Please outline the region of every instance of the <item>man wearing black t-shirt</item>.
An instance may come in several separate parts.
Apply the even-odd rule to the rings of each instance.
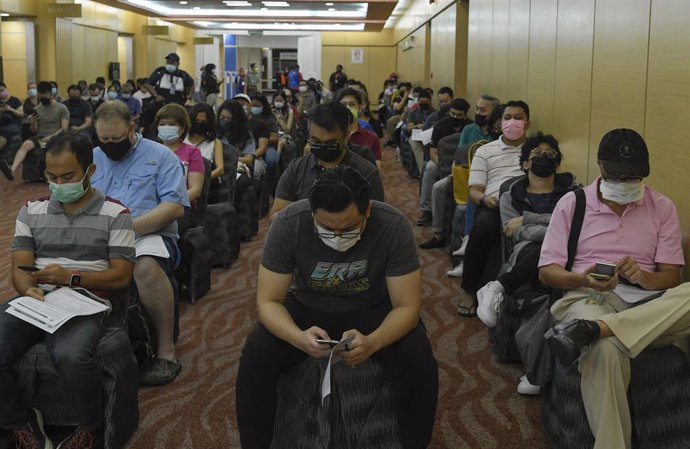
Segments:
[[[145,86],[148,92],[154,97],[156,102],[161,103],[176,103],[181,105],[185,104],[186,100],[191,99],[194,81],[188,73],[179,69],[180,59],[176,53],[170,53],[166,58],[166,65],[156,68],[150,76]]]
[[[4,82],[0,82],[0,157],[2,157],[2,151],[12,137],[21,135],[21,122],[23,118],[22,102],[18,97],[11,96]]]
[[[262,179],[266,172],[266,164],[264,159],[269,146],[270,130],[264,121],[256,119],[251,112],[252,105],[250,97],[245,94],[239,94],[232,98],[243,106],[247,119],[247,128],[251,133],[255,140],[256,154],[254,162],[254,179]]]
[[[280,374],[308,357],[328,357],[329,345],[317,343],[317,339],[352,339],[350,350],[339,352],[347,365],[354,368],[372,356],[383,364],[391,379],[394,397],[393,408],[397,416],[401,442],[403,449],[423,449],[429,444],[433,427],[438,393],[438,367],[419,317],[421,302],[421,274],[412,231],[404,215],[387,204],[371,200],[369,183],[352,167],[338,166],[323,173],[310,190],[309,199],[296,202],[277,215],[269,230],[259,270],[257,297],[259,322],[247,339],[241,357],[236,388],[237,413],[241,447],[254,449],[271,447],[276,410],[276,380]],[[289,289],[294,294],[286,299]]]

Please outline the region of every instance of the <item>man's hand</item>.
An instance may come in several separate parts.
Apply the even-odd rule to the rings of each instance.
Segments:
[[[155,97],[156,102],[161,103],[165,103],[165,98],[158,94]]]
[[[618,280],[618,273],[616,273],[607,281],[600,281],[593,278],[590,274],[595,272],[596,265],[591,265],[583,274],[583,287],[587,287],[602,292],[609,291],[613,289],[617,286]]]
[[[516,217],[509,220],[505,225],[504,232],[507,237],[512,237],[515,232],[519,227],[523,225],[524,220],[524,216],[519,216],[521,217]]]
[[[299,349],[313,357],[318,358],[328,357],[330,352],[330,346],[326,344],[320,344],[316,342],[316,339],[330,340],[330,337],[326,331],[316,326],[312,326],[312,327],[301,332],[299,339],[296,346]]]
[[[41,289],[37,287],[29,287],[25,292],[25,296],[28,296],[41,301],[44,301],[44,291]]]
[[[57,285],[69,285],[71,272],[62,266],[55,264],[47,265],[43,270],[36,271],[29,274],[35,279],[40,280],[46,283]]]
[[[631,283],[636,284],[642,284],[643,273],[638,264],[636,260],[629,256],[625,256],[617,262],[616,266],[616,270],[618,274],[628,279]]]
[[[354,328],[343,333],[342,338],[343,340],[351,337],[353,338],[350,351],[342,351],[339,354],[348,366],[353,367],[362,363],[368,359],[377,349],[371,339]]]
[[[486,195],[488,196],[484,196],[482,202],[484,206],[488,208],[493,209],[497,208],[499,205],[499,201],[496,197]]]

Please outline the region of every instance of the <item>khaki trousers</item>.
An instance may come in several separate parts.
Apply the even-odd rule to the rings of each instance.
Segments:
[[[630,359],[635,357],[647,347],[665,347],[690,334],[690,283],[686,283],[668,291],[660,297],[647,303],[633,307],[611,292],[599,293],[589,289],[572,290],[554,304],[550,310],[557,321],[567,321],[575,319],[600,320],[612,330],[615,336],[598,340],[580,357],[581,389],[588,421],[595,438],[595,449],[631,448],[631,421],[627,396],[627,391],[630,380]]]
[[[414,155],[416,164],[417,164],[420,175],[422,174],[424,163],[424,147],[421,141],[408,140],[409,143]]]

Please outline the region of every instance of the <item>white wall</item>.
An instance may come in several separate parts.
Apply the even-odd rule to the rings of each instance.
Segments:
[[[298,40],[298,63],[302,74],[305,79],[313,78],[317,79],[321,79],[321,34],[317,32],[309,36],[299,37]]]

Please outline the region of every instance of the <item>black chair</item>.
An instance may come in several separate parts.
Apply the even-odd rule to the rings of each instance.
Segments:
[[[455,160],[461,133],[455,133],[444,137],[439,140],[437,150],[438,148],[438,158],[440,173],[440,180],[451,174],[452,170],[452,165]]]
[[[127,317],[129,290],[125,289],[113,294],[110,299],[113,307],[107,319],[107,330],[97,346],[98,364],[103,371],[105,399],[104,410],[104,440],[106,449],[123,449],[138,427],[139,416],[138,403],[139,376],[136,360],[125,329]],[[18,376],[19,388],[23,391],[26,402],[41,411],[45,424],[53,426],[71,426],[76,425],[71,395],[63,385],[58,374],[53,367],[44,343],[40,343],[33,346],[13,367]],[[2,442],[0,437],[0,447],[3,447]]]

